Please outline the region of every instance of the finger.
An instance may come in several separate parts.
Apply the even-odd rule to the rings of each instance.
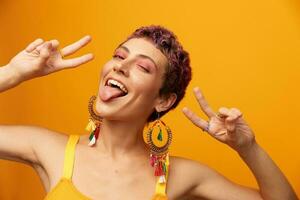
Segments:
[[[242,115],[238,115],[235,109],[232,109],[228,110],[227,108],[227,112],[229,116],[225,119],[225,126],[229,133],[233,133],[235,131],[236,125],[236,120]]]
[[[91,36],[87,35],[89,36],[86,36],[82,38],[76,42],[70,45],[65,47],[60,51],[62,56],[64,57],[74,53],[75,52],[87,44],[91,41]]]
[[[28,45],[25,50],[26,50],[26,52],[30,53],[31,52],[38,46],[43,43],[43,40],[39,38],[37,39]]]
[[[215,116],[216,115],[214,111],[210,108],[207,102],[199,88],[200,87],[196,87],[195,89],[194,87],[194,93],[199,104],[203,112],[209,117]]]
[[[230,109],[232,110],[232,114],[233,113],[239,117],[243,116],[242,115],[242,113],[239,109],[235,108]]]
[[[40,51],[40,57],[43,59],[45,59],[49,57],[52,47],[52,43],[50,42],[45,42]]]
[[[218,113],[219,111],[219,116],[223,118],[225,118],[229,116],[230,116],[230,110],[229,109],[225,107],[221,107],[220,109],[219,107]]]
[[[52,51],[56,50],[57,49],[59,45],[59,41],[55,39],[54,40],[50,40],[50,41],[52,45]]]
[[[58,40],[54,39],[55,40],[46,41],[49,42],[52,44],[52,50],[56,50],[58,48],[59,44]],[[36,51],[40,52],[43,47],[44,43],[41,44],[36,47]]]
[[[242,114],[239,110],[235,108],[231,108],[229,111],[229,117],[225,119],[227,120],[225,121],[231,122],[236,121],[240,116],[241,118]]]
[[[43,45],[48,41],[44,42],[37,46],[34,50],[35,51],[40,52],[43,46]]]
[[[236,124],[228,121],[225,122],[225,128],[229,131],[227,132],[231,133],[235,131]]]
[[[90,61],[94,58],[93,54],[89,53],[91,54],[86,54],[80,57],[64,60],[62,62],[60,66],[58,67],[63,68],[71,68],[76,67],[82,64],[86,63]]]
[[[238,118],[242,117],[238,115],[233,115],[227,118],[226,119],[227,122],[235,122]]]
[[[194,124],[199,127],[203,130],[205,130],[208,125],[207,121],[204,120],[197,116],[196,114],[186,107],[184,107],[183,110],[182,110],[186,117]]]
[[[224,117],[222,118],[225,119],[225,126],[228,131],[228,132],[232,132],[236,129],[235,128],[234,120],[231,119],[235,119],[235,113],[233,117],[232,112],[232,111],[225,107],[221,107],[219,110],[220,115]]]

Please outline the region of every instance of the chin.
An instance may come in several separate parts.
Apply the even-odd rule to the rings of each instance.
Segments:
[[[116,110],[116,107],[111,105],[108,105],[100,100],[99,99],[96,103],[96,104],[95,108],[94,108],[98,115],[100,115],[103,119],[117,121],[124,121],[127,119],[122,119],[122,117],[117,114],[121,112],[118,110]]]

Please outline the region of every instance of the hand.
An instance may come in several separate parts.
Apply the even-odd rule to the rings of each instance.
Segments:
[[[221,106],[217,115],[209,106],[199,88],[195,88],[194,93],[199,104],[203,112],[209,117],[209,121],[205,121],[198,116],[189,109],[187,107],[183,108],[183,112],[188,119],[194,124],[209,133],[213,137],[218,140],[228,145],[238,152],[242,152],[252,146],[255,142],[255,138],[254,134],[251,129],[246,123],[242,117],[242,113],[238,109],[234,108],[229,109]]]
[[[64,69],[76,67],[89,61],[93,59],[93,54],[88,54],[78,57],[70,59],[63,59],[64,57],[72,54],[84,46],[91,41],[91,36],[85,36],[76,42],[72,44],[65,47],[59,51],[58,49],[59,43],[57,40],[45,41],[45,42],[41,39],[37,39],[26,47],[26,49],[17,54],[10,62],[7,66],[17,74],[21,81],[27,80],[36,77],[44,76],[51,73]]]

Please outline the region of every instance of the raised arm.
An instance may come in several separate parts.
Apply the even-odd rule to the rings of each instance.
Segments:
[[[259,190],[248,188],[234,183],[224,177],[215,171],[207,167],[202,167],[198,165],[193,165],[193,169],[192,177],[199,177],[194,180],[194,186],[191,191],[191,195],[217,200],[217,199],[228,200],[240,199],[247,200],[298,200],[298,199],[293,189],[284,175],[272,160],[268,154],[259,146],[255,139],[254,133],[242,117],[242,113],[238,109],[234,108],[230,109],[223,107],[219,109],[219,113],[215,113],[209,106],[199,88],[195,88],[194,91],[201,108],[205,114],[209,117],[209,121],[205,121],[199,117],[188,108],[184,108],[183,112],[192,123],[204,130],[212,137],[229,146],[237,152],[245,163],[250,169],[254,175],[259,186]]]
[[[70,55],[84,46],[91,40],[90,36],[86,36],[72,44],[67,46],[60,51],[58,49],[59,43],[57,40],[45,41],[38,39],[27,46],[24,50],[19,53],[5,66],[0,68],[0,92],[7,90],[27,80],[38,77],[44,76],[57,71],[75,67],[85,63],[93,59],[93,54],[88,54],[78,57],[70,59],[64,59],[64,57]],[[34,126],[12,125],[0,125],[0,159],[6,159],[21,162],[32,165],[39,164],[38,152],[45,143],[41,145],[43,141],[49,141],[54,138],[55,131],[52,131],[45,128]]]
[[[41,39],[37,39],[26,47],[23,51],[19,52],[6,66],[0,68],[0,93],[19,84],[24,81],[37,77],[45,76],[51,73],[59,71],[63,69],[73,68],[90,61],[94,58],[92,54],[87,54],[80,57],[69,59],[62,59],[65,57],[72,54],[90,42],[91,38],[90,36],[86,36],[78,41],[72,44],[67,46],[59,51],[58,48],[59,44],[58,40],[44,41]]]
[[[21,83],[20,77],[18,77],[18,74],[11,68],[7,65],[0,68],[0,92],[2,92],[15,86]]]

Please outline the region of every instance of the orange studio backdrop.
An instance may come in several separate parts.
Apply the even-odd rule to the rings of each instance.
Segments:
[[[251,187],[257,187],[254,177],[247,167],[233,150],[204,133],[185,118],[181,110],[186,105],[205,119],[193,95],[192,88],[199,85],[210,104],[215,110],[222,106],[239,108],[254,131],[258,142],[268,153],[287,177],[300,197],[300,162],[299,149],[300,139],[299,124],[300,102],[299,91],[300,79],[299,75],[300,59],[300,3],[295,0],[248,0],[184,1],[164,0],[141,1],[137,0],[125,1],[91,0],[87,1],[71,0],[62,1],[56,0],[41,1],[25,0],[0,0],[0,66],[4,65],[30,42],[39,37],[46,40],[58,39],[63,47],[86,34],[91,34],[93,42],[81,50],[76,55],[92,52],[96,58],[91,62],[74,69],[67,70],[25,82],[18,86],[0,94],[0,124],[26,124],[43,126],[67,134],[87,134],[84,129],[88,119],[87,104],[90,96],[97,93],[100,69],[111,56],[115,47],[137,28],[143,25],[160,24],[174,31],[186,50],[190,53],[193,76],[185,97],[178,107],[162,118],[173,130],[173,142],[171,148],[171,154],[200,161],[215,169],[234,182]],[[45,192],[35,171],[26,165],[10,161],[0,160],[0,200],[43,199]]]

